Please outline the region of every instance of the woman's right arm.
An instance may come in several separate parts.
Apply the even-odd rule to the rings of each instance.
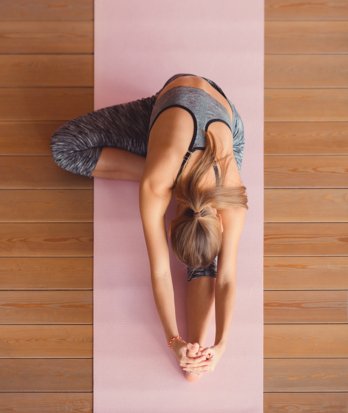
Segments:
[[[139,200],[140,212],[150,265],[151,278],[153,293],[157,309],[164,329],[165,335],[167,340],[179,334],[177,324],[175,310],[174,294],[170,266],[168,245],[165,226],[165,213],[171,200],[172,192],[169,188],[165,190],[155,191],[150,179],[144,179],[140,182],[139,191]]]

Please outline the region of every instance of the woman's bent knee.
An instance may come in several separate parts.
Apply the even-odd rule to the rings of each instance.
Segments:
[[[90,146],[88,135],[83,133],[83,128],[74,120],[65,123],[52,134],[50,144],[52,156],[54,161],[59,167],[75,174],[86,176],[93,179],[92,173],[98,161],[102,148],[99,146]]]
[[[61,168],[69,172],[91,178],[93,178],[92,173],[95,167],[103,147],[88,147],[82,142],[83,138],[80,134],[76,134],[76,130],[72,129],[70,122],[67,122],[53,133],[50,144],[51,151],[54,162]]]

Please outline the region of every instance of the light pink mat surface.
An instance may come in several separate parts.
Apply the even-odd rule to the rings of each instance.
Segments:
[[[216,81],[235,105],[244,122],[246,143],[241,175],[248,191],[249,209],[238,252],[236,299],[227,349],[214,372],[206,375],[199,382],[190,383],[185,380],[173,354],[168,349],[153,298],[146,247],[143,235],[138,205],[138,183],[94,178],[94,413],[182,413],[234,413],[262,413],[263,397],[263,106],[264,4],[261,0],[227,1],[188,0],[184,2],[119,0],[95,0],[95,109],[152,95],[161,88],[168,78],[178,72],[196,73]],[[184,291],[186,283],[185,267],[171,254],[179,332],[184,335]],[[213,345],[215,330],[213,313],[207,345]],[[167,218],[167,224],[175,209],[172,202]]]

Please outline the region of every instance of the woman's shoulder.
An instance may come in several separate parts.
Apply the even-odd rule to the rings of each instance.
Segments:
[[[147,153],[145,165],[145,170],[146,178],[156,182],[158,185],[172,188],[184,156],[190,144],[192,137],[192,132],[194,127],[191,115],[186,111],[181,108],[173,107],[163,112],[156,123],[149,136],[147,148]]]

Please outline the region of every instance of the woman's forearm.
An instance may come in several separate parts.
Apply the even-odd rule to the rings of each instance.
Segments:
[[[178,330],[176,318],[175,307],[173,284],[172,282],[171,275],[160,277],[151,277],[153,293],[156,305],[164,330],[167,341],[172,337],[178,335]]]
[[[215,286],[215,312],[216,324],[215,345],[226,346],[228,334],[232,318],[234,306],[235,292],[235,287],[233,283],[222,285],[217,282]]]

